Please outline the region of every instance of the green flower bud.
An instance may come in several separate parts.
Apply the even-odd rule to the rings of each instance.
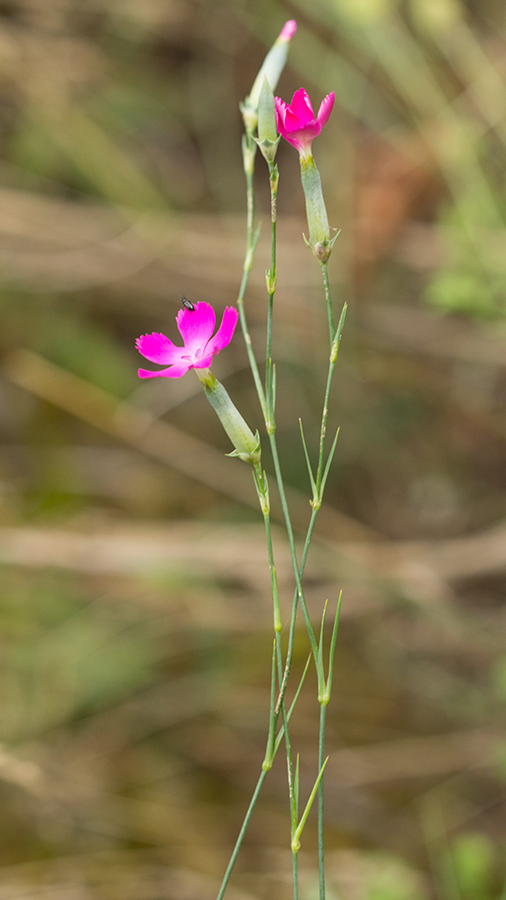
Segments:
[[[240,106],[247,132],[251,134],[255,129],[257,121],[259,98],[265,76],[271,88],[275,89],[287,59],[289,47],[297,28],[295,20],[286,22],[277,39],[269,51],[256,77],[250,93]]]
[[[273,142],[278,141],[278,134],[276,124],[275,105],[273,92],[265,75],[259,97],[258,108],[258,137],[259,141],[267,140]]]
[[[258,107],[258,136],[255,140],[268,164],[274,162],[278,146],[281,139],[277,132],[276,121],[274,95],[265,76],[260,93]]]

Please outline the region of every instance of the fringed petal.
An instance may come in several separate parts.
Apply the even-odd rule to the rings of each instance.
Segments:
[[[181,309],[176,318],[177,325],[184,342],[186,352],[192,354],[196,354],[199,349],[203,349],[211,337],[215,326],[215,313],[212,306],[204,302],[197,302],[193,311],[186,308]]]
[[[320,130],[325,126],[330,116],[334,103],[335,96],[335,92],[331,92],[325,97],[320,105],[317,117],[317,121],[320,126]]]
[[[136,341],[136,348],[145,358],[152,362],[166,365],[173,362],[174,358],[178,358],[178,352],[180,348],[176,347],[169,338],[160,333],[154,333],[141,336]]]
[[[222,321],[218,330],[214,336],[208,343],[205,349],[206,355],[211,354],[215,354],[229,344],[232,339],[238,319],[238,311],[233,307],[226,307],[223,314]]]
[[[315,121],[315,118],[312,106],[308,95],[305,89],[301,88],[294,93],[289,109],[291,113],[298,118],[299,127],[303,127]]]

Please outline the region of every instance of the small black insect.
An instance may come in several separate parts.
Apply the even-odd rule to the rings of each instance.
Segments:
[[[189,301],[184,295],[181,300],[183,308],[184,308],[192,312],[195,311],[195,307],[193,303]]]

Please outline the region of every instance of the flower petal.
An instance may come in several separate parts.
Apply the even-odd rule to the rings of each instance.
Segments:
[[[187,362],[182,361],[167,368],[156,371],[147,370],[142,368],[138,369],[138,376],[141,378],[148,378],[161,377],[178,378],[185,374],[192,366]]]
[[[221,323],[215,335],[208,343],[205,349],[206,356],[209,354],[215,354],[229,344],[232,339],[238,319],[238,311],[233,307],[226,307],[224,311]]]
[[[298,132],[306,126],[302,123],[297,115],[288,107],[284,114],[284,127],[283,136],[294,133],[294,132]]]
[[[189,365],[183,366],[182,363],[175,366],[171,366],[167,369],[159,369],[158,372],[152,372],[151,369],[138,369],[137,372],[139,378],[158,378],[161,376],[164,378],[179,378],[187,372],[190,367]]]
[[[275,108],[276,120],[277,128],[279,133],[284,136],[285,130],[285,119],[286,115],[287,105],[281,98],[275,96]]]
[[[317,118],[315,118],[310,99],[305,89],[301,88],[293,94],[292,103],[288,105],[277,96],[275,100],[276,122],[279,133],[293,146],[297,149],[301,157],[309,157],[311,153],[311,145],[315,137],[319,135],[322,129],[328,120],[334,103],[334,92],[327,95],[320,105]]]
[[[197,355],[198,350],[203,351],[213,332],[215,324],[215,313],[212,306],[204,302],[197,302],[193,311],[185,308],[180,310],[176,318],[177,326],[184,341],[186,352]]]
[[[304,88],[301,88],[294,93],[289,109],[291,113],[297,117],[299,121],[299,127],[304,127],[314,122],[315,118],[312,106],[308,95]]]
[[[199,360],[194,362],[191,367],[197,369],[201,369],[210,368],[212,363],[214,353],[207,353]]]
[[[328,120],[330,116],[334,103],[335,96],[335,92],[333,91],[325,97],[320,105],[317,117],[317,121],[320,126],[320,130],[324,127]]]
[[[276,111],[280,116],[284,116],[284,113],[287,107],[287,103],[277,96],[275,96],[275,107]]]
[[[169,338],[160,333],[153,333],[144,335],[138,338],[135,345],[138,351],[147,359],[152,362],[162,364],[168,364],[173,362],[178,356],[178,352],[181,348],[176,347]]]

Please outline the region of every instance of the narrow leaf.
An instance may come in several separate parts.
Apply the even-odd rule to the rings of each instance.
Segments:
[[[312,657],[311,653],[308,658],[303,672],[295,695],[287,714],[287,721],[290,721],[290,719],[301,691]],[[284,736],[284,726],[282,726],[277,736],[274,748],[273,759]],[[278,703],[279,705],[279,698]]]
[[[321,768],[306,805],[304,812],[292,838],[292,852],[297,853],[300,848],[300,838],[305,825],[314,800],[328,760],[328,756],[321,767]]]
[[[323,676],[323,651],[324,633],[324,629],[325,617],[327,608],[328,600],[326,600],[324,605],[321,622],[320,629],[319,639],[318,654],[318,672],[321,672]]]
[[[330,697],[332,685],[333,670],[336,644],[340,616],[342,596],[342,590],[339,595],[337,608],[334,621],[329,654],[329,672],[326,687],[326,692],[327,704],[330,700]]]
[[[268,735],[266,751],[262,767],[263,771],[268,771],[272,766],[273,761],[276,750],[275,743],[275,733],[277,718],[275,710],[276,673],[276,643],[274,639],[273,644],[271,679],[271,693],[270,700],[269,723]]]
[[[321,503],[323,498],[323,494],[330,469],[335,452],[340,431],[340,428],[338,428],[335,435],[327,460],[321,482],[319,498]]]
[[[297,823],[299,800],[300,774],[300,755],[297,753],[294,786],[294,820],[292,823],[292,831],[296,829]]]
[[[300,418],[299,422],[304,452],[310,480],[313,496],[315,500],[317,492],[317,488],[315,480],[313,474],[309,456],[303,430],[302,421]]]

